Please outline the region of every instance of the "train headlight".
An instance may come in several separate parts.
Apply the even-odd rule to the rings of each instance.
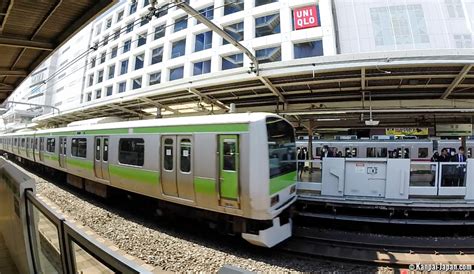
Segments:
[[[272,197],[271,198],[271,206],[273,206],[279,202],[279,196],[278,194]]]
[[[296,192],[296,185],[293,185],[290,189],[290,194],[292,194]]]

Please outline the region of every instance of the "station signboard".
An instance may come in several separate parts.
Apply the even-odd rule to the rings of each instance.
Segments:
[[[436,127],[436,135],[442,137],[449,137],[447,136],[453,137],[472,136],[472,124],[437,124]]]
[[[424,136],[429,135],[429,129],[427,128],[388,128],[385,130],[385,134],[388,135],[392,135],[396,136],[400,135],[411,136]]]
[[[304,6],[306,7],[297,8],[293,10],[294,26],[295,30],[310,28],[320,26],[319,21],[317,9],[317,6]]]

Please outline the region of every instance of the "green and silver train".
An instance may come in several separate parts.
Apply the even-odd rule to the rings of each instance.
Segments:
[[[104,197],[112,187],[155,198],[157,207],[170,205],[174,208],[178,205],[186,210],[192,209],[200,219],[225,222],[228,232],[241,234],[244,239],[255,245],[271,247],[290,237],[292,224],[289,212],[290,206],[296,199],[296,153],[294,131],[290,123],[277,115],[264,113],[247,113],[121,122],[41,130],[0,135],[0,148],[5,153],[28,163],[67,173],[67,182]]]

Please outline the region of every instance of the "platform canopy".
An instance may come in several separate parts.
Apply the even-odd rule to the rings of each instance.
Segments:
[[[66,0],[43,0],[39,1],[23,0],[1,0],[0,5],[0,103],[4,101],[23,80],[30,73],[57,48],[69,38],[94,18],[106,10],[118,0]]]

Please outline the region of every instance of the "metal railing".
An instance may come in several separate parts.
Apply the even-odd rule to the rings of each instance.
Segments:
[[[309,192],[312,193],[320,193],[322,186],[322,160],[318,159],[312,160],[297,160],[297,188],[299,193]]]
[[[466,194],[466,184],[468,183],[466,180],[467,162],[410,162],[410,179],[409,183],[410,189],[410,195],[425,196],[462,196]]]

